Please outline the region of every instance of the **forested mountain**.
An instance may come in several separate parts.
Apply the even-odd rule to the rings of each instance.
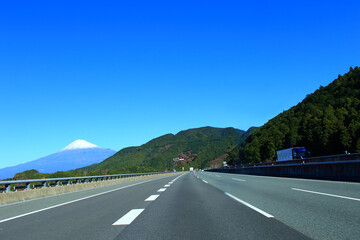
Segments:
[[[50,173],[40,173],[36,170],[31,170],[22,172],[15,175],[14,179],[28,179],[70,177],[89,175],[100,175],[141,172],[158,171],[172,171],[173,165],[173,158],[184,158],[184,160],[176,164],[176,169],[180,171],[183,166],[187,171],[190,166],[197,168],[202,168],[210,166],[212,164],[221,164],[231,150],[245,139],[248,134],[256,128],[250,128],[247,132],[232,128],[223,128],[203,127],[181,131],[175,135],[169,134],[156,138],[141,146],[124,148],[111,157],[100,163],[70,171]]]
[[[276,156],[276,150],[297,146],[302,146],[310,150],[312,156],[316,156],[334,154],[340,154],[346,151],[351,152],[360,152],[360,68],[355,66],[355,70],[351,67],[349,73],[339,77],[326,87],[321,87],[312,94],[308,95],[302,102],[272,119],[249,135],[243,143],[234,148],[230,155],[228,160],[234,163],[244,162],[242,163],[268,161],[275,160]]]
[[[111,157],[100,163],[79,170],[92,172],[108,170],[108,174],[122,172],[155,171],[172,170],[173,164],[173,158],[182,157],[185,160],[175,166],[179,171],[183,165],[187,169],[191,166],[197,168],[204,168],[209,166],[209,162],[225,155],[235,146],[245,139],[244,131],[232,128],[223,128],[203,127],[179,132],[175,135],[169,134],[156,138],[141,146],[125,148],[121,150]]]

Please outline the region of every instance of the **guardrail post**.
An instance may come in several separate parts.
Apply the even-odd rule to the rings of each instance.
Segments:
[[[6,193],[11,191],[10,186],[10,184],[5,184],[5,193]]]

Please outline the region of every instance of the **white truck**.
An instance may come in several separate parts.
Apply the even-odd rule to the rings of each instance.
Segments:
[[[302,159],[308,156],[309,156],[310,153],[303,147],[293,147],[291,148],[280,150],[277,151],[277,161],[286,161]]]
[[[194,171],[193,167],[190,167],[190,172],[193,172]]]

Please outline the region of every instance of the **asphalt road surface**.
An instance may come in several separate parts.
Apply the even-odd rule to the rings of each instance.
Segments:
[[[177,174],[124,183],[24,202],[0,207],[0,239],[151,239],[316,239],[360,239],[360,184],[293,179],[204,172]]]

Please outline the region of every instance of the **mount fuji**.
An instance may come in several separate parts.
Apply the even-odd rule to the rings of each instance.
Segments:
[[[57,152],[41,158],[26,163],[0,169],[0,179],[12,178],[15,174],[23,171],[35,169],[42,173],[53,173],[57,171],[66,171],[75,169],[87,166],[92,164],[101,162],[102,161],[116,153],[116,151],[111,149],[105,149],[88,142],[84,140],[76,140],[64,148]]]

